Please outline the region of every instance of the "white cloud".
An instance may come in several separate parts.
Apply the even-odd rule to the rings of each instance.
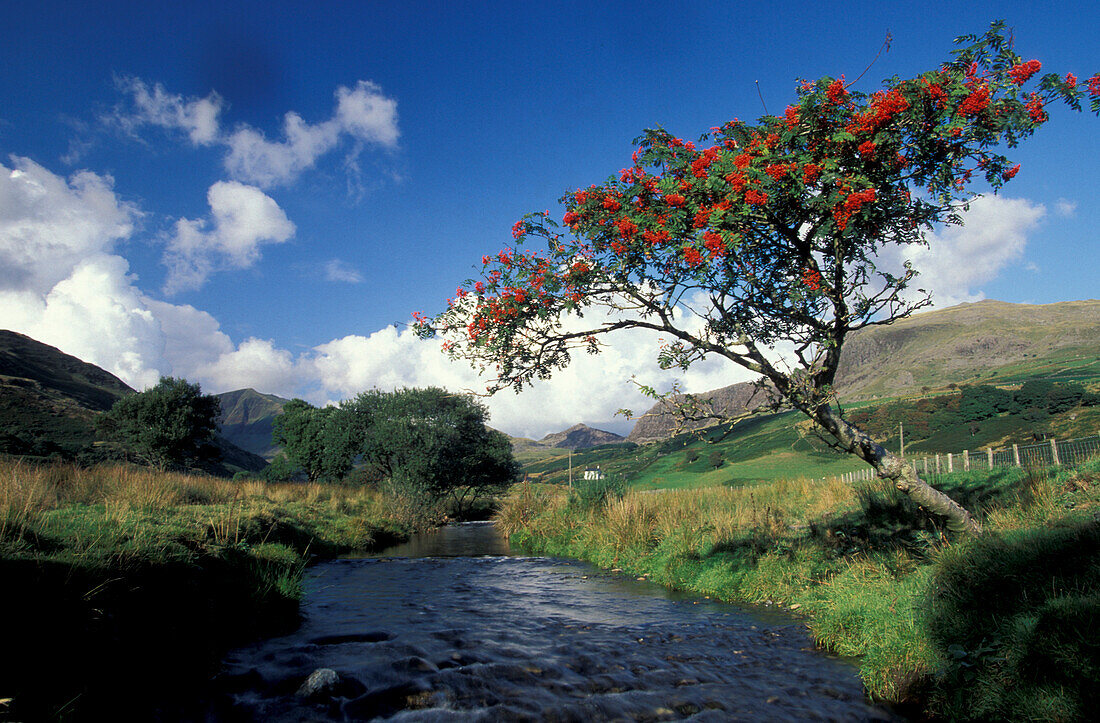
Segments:
[[[1067,199],[1061,198],[1056,203],[1056,210],[1059,216],[1069,218],[1074,216],[1078,205],[1076,201],[1071,201]]]
[[[133,109],[125,111],[118,107],[112,116],[105,120],[115,123],[128,132],[135,133],[142,125],[151,125],[167,129],[173,129],[185,131],[194,145],[209,145],[218,140],[220,129],[219,116],[224,106],[223,100],[214,91],[204,98],[184,99],[181,95],[168,93],[160,83],[150,86],[141,79],[130,77],[116,79],[117,89],[128,95],[133,104]]]
[[[217,358],[196,368],[190,376],[204,381],[204,385],[218,391],[230,391],[245,388],[253,388],[285,396],[294,396],[297,379],[294,359],[289,351],[276,348],[272,341],[250,338],[240,344],[237,349],[220,354]]]
[[[337,104],[332,119],[315,124],[309,124],[293,111],[285,114],[283,132],[286,139],[277,143],[267,140],[261,131],[243,125],[225,139],[229,150],[224,164],[233,177],[266,187],[289,182],[303,171],[311,168],[320,157],[336,147],[345,135],[357,141],[356,149],[344,163],[351,169],[358,169],[355,159],[364,142],[392,148],[396,145],[399,135],[397,124],[396,101],[385,96],[379,86],[368,81],[359,81],[354,90],[341,86],[335,92]]]
[[[389,147],[395,146],[399,136],[397,125],[397,102],[383,95],[381,87],[372,82],[360,80],[353,90],[342,86],[336,90],[337,107],[335,117],[342,129],[359,140]]]
[[[223,181],[212,184],[207,195],[211,211],[211,220],[178,219],[164,255],[164,262],[170,271],[165,286],[166,293],[199,288],[212,272],[220,268],[249,268],[259,259],[261,244],[286,242],[295,232],[295,227],[275,201],[257,188],[232,181]]]
[[[359,168],[356,159],[366,144],[395,148],[400,135],[396,101],[386,96],[381,87],[371,81],[359,80],[354,87],[338,86],[334,93],[335,107],[329,119],[311,125],[295,111],[288,111],[283,117],[282,140],[268,140],[262,131],[242,123],[231,131],[222,130],[220,119],[225,103],[215,91],[203,98],[188,98],[170,93],[159,83],[151,85],[138,78],[122,78],[117,81],[118,89],[128,97],[132,107],[117,107],[104,121],[135,135],[145,125],[186,132],[193,145],[222,145],[227,149],[223,165],[234,179],[267,188],[291,182],[302,172],[313,167],[319,158],[336,148],[347,138],[355,143],[344,164],[353,175]]]
[[[117,242],[128,237],[139,214],[134,207],[118,200],[113,191],[113,178],[84,171],[76,172],[68,179],[56,175],[27,158],[12,157],[12,169],[0,164],[0,289],[24,289],[44,293],[69,275],[82,260],[92,255],[110,251]]]
[[[364,279],[361,273],[348,265],[340,259],[332,259],[324,264],[324,273],[326,280],[334,282],[353,283],[362,283]]]
[[[678,377],[687,391],[705,391],[751,378],[750,374],[721,359],[695,365],[690,371],[676,374],[657,368],[658,337],[646,330],[621,331],[607,338],[608,344],[599,356],[577,351],[570,366],[555,373],[551,379],[538,381],[519,395],[507,389],[483,400],[489,408],[492,425],[513,435],[539,438],[582,421],[614,431],[625,432],[632,424],[615,413],[623,407],[640,414],[654,403],[640,393],[630,378],[667,390]],[[299,363],[299,374],[316,386],[304,395],[317,403],[342,400],[372,387],[387,390],[403,387],[439,386],[455,392],[483,392],[486,384],[466,362],[449,360],[437,340],[424,341],[409,329],[399,330],[391,326],[367,336],[347,336],[316,347],[312,356],[304,356]]]
[[[962,213],[964,225],[946,227],[938,233],[929,235],[927,247],[917,245],[892,250],[884,259],[898,268],[902,260],[909,259],[920,273],[913,285],[932,292],[934,305],[938,308],[984,299],[979,286],[996,278],[1008,265],[1022,259],[1028,233],[1035,228],[1046,212],[1044,206],[1021,199],[1013,199],[1000,196],[983,196],[972,202],[968,211]]]

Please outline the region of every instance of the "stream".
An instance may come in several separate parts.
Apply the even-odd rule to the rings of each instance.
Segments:
[[[308,570],[302,607],[304,622],[295,633],[230,652],[218,680],[223,699],[212,715],[218,719],[269,721],[334,720],[458,721],[762,720],[896,720],[890,712],[865,702],[855,666],[817,651],[803,624],[793,617],[722,604],[579,562],[515,554],[490,523],[466,523],[424,535],[370,557],[325,562]],[[317,689],[311,693],[302,686],[317,670]]]

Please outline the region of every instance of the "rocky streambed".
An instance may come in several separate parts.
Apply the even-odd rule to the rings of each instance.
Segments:
[[[588,721],[611,720],[892,720],[890,712],[866,703],[855,666],[817,651],[803,626],[795,618],[740,609],[571,561],[513,555],[491,526],[483,523],[452,527],[373,557],[330,561],[310,569],[303,606],[304,623],[297,632],[234,651],[225,660],[211,707],[213,717],[243,720],[475,720]]]

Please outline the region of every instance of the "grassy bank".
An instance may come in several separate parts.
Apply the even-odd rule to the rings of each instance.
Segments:
[[[310,556],[367,549],[399,539],[408,531],[402,508],[371,490],[316,485],[245,483],[126,467],[38,466],[0,459],[0,614],[5,623],[4,655],[0,657],[0,701],[0,720],[148,717],[155,705],[168,718],[185,716],[188,702],[227,646],[296,626],[301,574]]]
[[[728,600],[779,605],[803,615],[820,644],[845,655],[860,656],[863,679],[870,696],[952,719],[1081,720],[1100,703],[1095,683],[1100,674],[1100,526],[1100,463],[1072,472],[1053,469],[956,474],[941,486],[980,515],[987,533],[982,538],[949,542],[930,521],[916,523],[909,501],[878,481],[858,488],[833,481],[782,481],[735,488],[644,493],[633,491],[594,506],[553,486],[517,485],[498,517],[514,543],[534,552],[580,558],[646,576],[659,583]]]

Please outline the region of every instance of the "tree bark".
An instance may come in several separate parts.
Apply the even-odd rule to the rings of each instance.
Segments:
[[[946,519],[947,528],[953,533],[976,535],[981,534],[982,528],[969,512],[947,495],[930,486],[917,475],[915,468],[876,442],[867,434],[845,420],[830,406],[824,405],[813,412],[812,417],[835,437],[842,447],[870,464],[876,471],[879,477],[891,480],[897,488],[924,509]]]

